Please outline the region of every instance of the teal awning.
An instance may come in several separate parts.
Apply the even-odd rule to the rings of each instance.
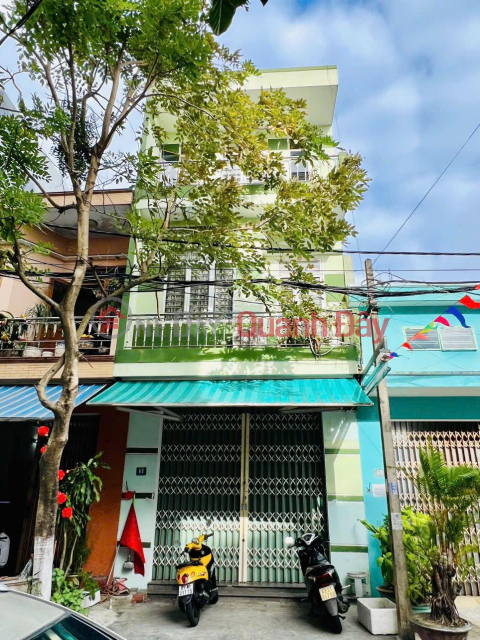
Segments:
[[[52,419],[54,417],[52,412],[44,407],[39,401],[35,387],[32,385],[15,385],[10,386],[0,386],[0,420]],[[78,394],[75,400],[75,408],[83,403],[105,387],[105,384],[83,384],[79,386]],[[55,402],[60,397],[62,389],[61,385],[53,385],[47,387],[46,393],[49,400]]]
[[[219,406],[264,406],[293,407],[305,406],[314,407],[338,407],[369,406],[373,404],[354,378],[326,379],[252,380],[145,381],[118,382],[90,401],[88,405],[108,405],[138,407],[152,406],[167,407]]]

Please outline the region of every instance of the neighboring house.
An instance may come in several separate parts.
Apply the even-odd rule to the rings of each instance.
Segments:
[[[64,350],[63,336],[58,318],[10,272],[3,269],[0,273],[0,423],[2,430],[2,445],[0,449],[0,518],[11,541],[9,563],[1,572],[11,575],[21,570],[31,555],[40,448],[46,442],[37,438],[37,427],[44,424],[51,426],[53,415],[39,403],[34,385]],[[83,356],[79,364],[80,388],[71,422],[70,437],[62,459],[62,467],[68,469],[102,451],[112,469],[104,474],[105,488],[101,505],[103,522],[96,518],[91,527],[95,544],[90,560],[92,567],[107,570],[113,559],[119,510],[118,498],[120,494],[127,429],[125,416],[111,408],[93,409],[85,405],[86,401],[112,381],[116,334],[113,321],[100,322],[98,318],[89,325],[80,346]],[[90,243],[91,264],[78,300],[76,312],[79,318],[96,299],[96,283],[92,268],[101,276],[115,277],[126,270],[129,237],[118,235],[112,224],[112,212],[123,214],[131,204],[132,191],[117,190],[94,193]],[[46,214],[47,225],[27,230],[22,244],[27,247],[38,242],[49,242],[54,246],[50,254],[33,253],[28,256],[32,267],[43,273],[41,284],[47,294],[56,301],[60,301],[76,258],[76,219],[74,210],[67,207],[73,203],[73,193],[50,193],[53,199],[66,208],[61,214],[52,207]],[[48,388],[48,394],[55,399],[60,393],[58,373]],[[113,549],[111,558],[105,557],[105,548]],[[109,499],[111,490],[115,496],[114,500]]]
[[[458,319],[445,311],[466,294],[443,294],[441,285],[434,286],[405,284],[397,287],[399,292],[431,289],[431,293],[406,297],[396,296],[378,300],[380,321],[388,320],[385,336],[388,348],[401,356],[391,359],[387,382],[402,505],[420,508],[424,505],[408,475],[417,465],[419,447],[425,447],[429,441],[442,450],[449,463],[470,463],[480,466],[480,354],[478,348],[478,337],[480,330],[480,310],[471,310],[460,304],[455,305],[464,316],[468,328],[462,327]],[[385,497],[382,493],[383,475],[383,456],[375,390],[371,395],[375,406],[359,408],[360,444],[366,519],[375,525],[381,522],[387,510]],[[370,567],[373,590],[383,583],[376,561],[380,552],[375,540],[369,536]],[[439,316],[443,316],[451,326],[436,323],[434,329],[424,334],[424,339],[411,340],[412,351],[398,347]],[[465,581],[466,593],[479,594],[479,580],[473,575]],[[371,338],[362,338],[364,362],[368,361],[372,352]],[[470,542],[478,544],[478,533],[472,525]],[[478,292],[472,291],[470,295],[478,301]]]
[[[359,520],[365,516],[362,487],[356,407],[369,402],[355,378],[359,371],[359,346],[354,340],[331,337],[328,347],[316,359],[305,342],[292,343],[278,338],[254,339],[242,337],[237,330],[237,314],[246,310],[267,317],[264,308],[208,284],[180,290],[174,285],[159,293],[139,289],[128,296],[129,319],[121,323],[113,373],[119,381],[89,402],[90,407],[115,406],[130,415],[123,489],[137,492],[135,505],[147,562],[145,579],[122,567],[129,553],[121,548],[114,575],[129,577],[129,584],[159,592],[175,578],[175,569],[186,541],[205,532],[214,531],[213,547],[221,583],[261,586],[299,586],[302,582],[295,551],[284,547],[284,536],[315,530],[321,533],[344,583],[348,572],[368,571],[367,535]],[[292,97],[305,98],[310,120],[331,132],[337,89],[336,67],[266,71],[248,81],[247,91],[255,98],[262,87],[282,87]],[[312,270],[320,282],[343,286],[352,281],[352,262],[340,253],[311,255]],[[309,180],[312,171],[328,171],[339,160],[333,154],[330,162],[314,167],[298,164],[287,138],[281,142],[286,168],[297,180]],[[179,265],[171,280],[198,280],[231,279],[235,268],[199,272]],[[173,141],[162,153],[165,162],[179,158],[171,120],[164,123]],[[328,294],[323,301],[325,309],[347,308],[349,300]],[[260,206],[269,200],[255,184],[244,184],[256,204]],[[123,501],[119,537],[131,502]],[[277,257],[271,266],[280,275],[284,266]]]

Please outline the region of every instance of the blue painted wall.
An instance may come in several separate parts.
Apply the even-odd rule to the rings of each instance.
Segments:
[[[386,497],[374,497],[372,485],[384,484],[384,478],[375,474],[375,470],[384,469],[381,433],[377,403],[371,407],[359,407],[357,411],[363,490],[364,494],[365,518],[368,522],[376,526],[382,522],[387,510],[387,504]],[[377,588],[384,583],[377,560],[380,555],[379,544],[369,532],[367,536],[368,542],[370,579],[372,596],[378,596]]]
[[[409,351],[399,347],[405,340],[404,328],[415,328],[422,329],[445,311],[448,304],[444,302],[434,306],[414,307],[380,307],[380,327],[385,319],[389,321],[385,332],[388,348],[393,351],[397,351],[401,357],[391,360],[392,375],[396,372],[413,372],[418,371],[445,372],[480,371],[480,350],[474,350],[460,351],[424,350]],[[472,327],[477,338],[477,343],[480,343],[480,311],[470,311],[466,308],[458,306],[465,317],[467,324]],[[367,362],[372,353],[372,345],[371,338],[362,338],[363,361]],[[446,316],[453,327],[460,327],[459,322],[452,316]]]

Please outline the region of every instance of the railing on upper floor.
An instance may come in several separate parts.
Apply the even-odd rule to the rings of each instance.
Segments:
[[[50,357],[63,355],[65,348],[65,344],[63,332],[59,318],[55,317],[21,318],[9,318],[0,320],[0,357]],[[79,342],[79,349],[84,355],[109,356],[114,354],[117,334],[118,320],[116,316],[102,316],[92,318],[88,324]],[[75,324],[78,329],[83,317],[75,317]]]
[[[256,314],[253,320],[252,315],[240,313],[236,314],[187,314],[133,315],[128,318],[125,332],[124,349],[152,349],[182,347],[187,348],[256,348],[277,347],[288,348],[309,347],[313,341],[317,347],[322,345],[326,348],[355,344],[355,338],[341,335],[336,326],[337,312],[327,312],[322,316],[318,316],[314,331],[311,319],[289,320],[280,315]]]
[[[299,160],[298,156],[284,156],[282,161],[285,177],[290,180],[295,180],[301,182],[309,182],[315,174],[319,172],[319,168],[323,166],[332,169],[338,166],[338,155],[331,155],[328,159],[318,165]],[[242,185],[257,184],[262,184],[262,179],[251,179],[239,168],[229,166],[217,172],[216,176],[221,178],[232,177]],[[179,163],[174,163],[165,161],[161,163],[165,171],[164,175],[168,182],[176,182],[179,170]]]

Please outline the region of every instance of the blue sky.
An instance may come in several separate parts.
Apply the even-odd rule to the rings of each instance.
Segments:
[[[251,0],[250,12],[238,11],[233,25],[222,40],[232,48],[238,48],[260,68],[334,64],[338,66],[340,83],[337,111],[338,128],[333,131],[343,148],[362,153],[372,181],[367,197],[355,215],[360,249],[381,250],[480,121],[480,14],[477,3],[464,0],[366,0],[362,1],[272,0],[263,8],[259,0]],[[480,251],[480,129],[440,182],[391,245],[389,249],[416,251]],[[403,277],[418,280],[480,280],[480,258],[396,257],[380,257],[375,266],[382,271],[389,269]],[[466,268],[477,269],[469,272],[453,270]],[[360,261],[355,257],[355,268],[360,268]],[[419,269],[427,271],[403,271],[399,269]],[[349,247],[358,249],[355,239]]]
[[[260,68],[297,66],[338,65],[340,81],[335,135],[343,148],[361,153],[372,181],[369,193],[355,215],[360,250],[382,250],[464,141],[480,121],[480,14],[477,1],[467,0],[270,0],[264,8],[259,0],[251,0],[251,11],[238,10],[232,27],[221,39],[233,49],[239,49]],[[416,251],[480,251],[480,129],[440,182],[388,249]],[[480,258],[403,257],[385,256],[379,258],[375,266],[381,272],[389,271],[412,280],[480,280]],[[14,64],[15,48],[11,41],[2,46],[2,58]],[[118,146],[133,144],[133,129],[128,127]],[[355,257],[355,269],[362,269],[362,259]],[[358,249],[354,239],[348,246]],[[25,79],[24,88],[33,89]]]

